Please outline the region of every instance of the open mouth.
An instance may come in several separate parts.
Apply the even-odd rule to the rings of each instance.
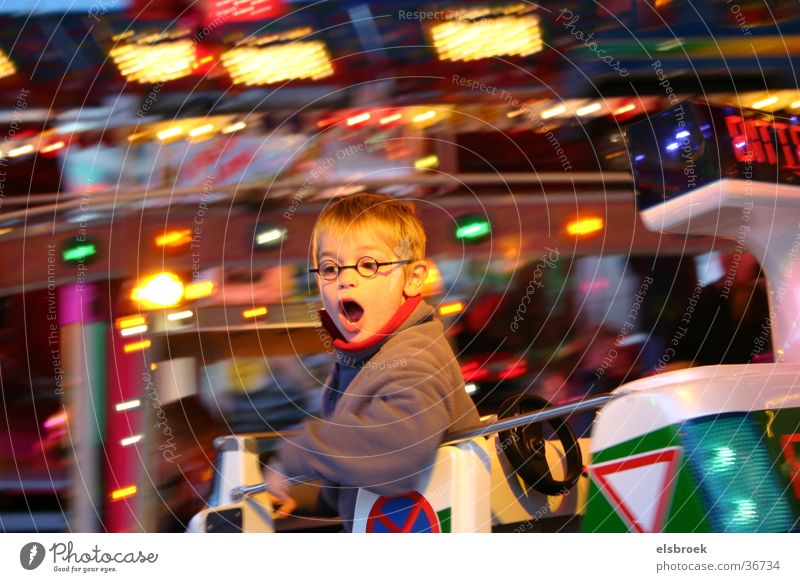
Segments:
[[[353,300],[345,300],[340,302],[340,310],[349,323],[358,323],[364,314],[364,308],[357,302]]]

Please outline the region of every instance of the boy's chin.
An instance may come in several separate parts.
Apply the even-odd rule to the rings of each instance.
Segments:
[[[358,343],[370,338],[372,334],[366,330],[361,329],[357,331],[353,331],[345,330],[340,328],[340,331],[346,342],[351,343]]]

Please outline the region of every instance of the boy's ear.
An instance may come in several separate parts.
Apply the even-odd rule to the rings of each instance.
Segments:
[[[404,290],[405,295],[408,297],[413,297],[419,295],[422,291],[429,272],[427,261],[417,261],[409,265],[409,273],[406,279]]]

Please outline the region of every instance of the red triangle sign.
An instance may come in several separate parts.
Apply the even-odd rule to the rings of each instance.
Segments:
[[[664,526],[676,482],[676,477],[682,449],[678,447],[670,447],[594,465],[588,468],[589,475],[596,483],[603,494],[627,525],[635,532],[660,532]]]

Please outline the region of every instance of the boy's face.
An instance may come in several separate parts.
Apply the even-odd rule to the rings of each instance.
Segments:
[[[410,268],[411,274],[407,276],[403,264],[380,267],[377,274],[371,278],[362,277],[355,269],[340,270],[337,280],[329,281],[317,277],[323,304],[339,330],[348,342],[360,342],[371,337],[384,327],[407,298],[419,294],[427,274],[427,265],[423,262],[416,262]],[[349,231],[343,236],[324,231],[320,234],[318,264],[326,260],[331,260],[342,266],[354,265],[363,257],[368,256],[379,262],[386,262],[409,259],[407,256],[400,257],[379,237],[375,235],[374,229],[365,228]]]

